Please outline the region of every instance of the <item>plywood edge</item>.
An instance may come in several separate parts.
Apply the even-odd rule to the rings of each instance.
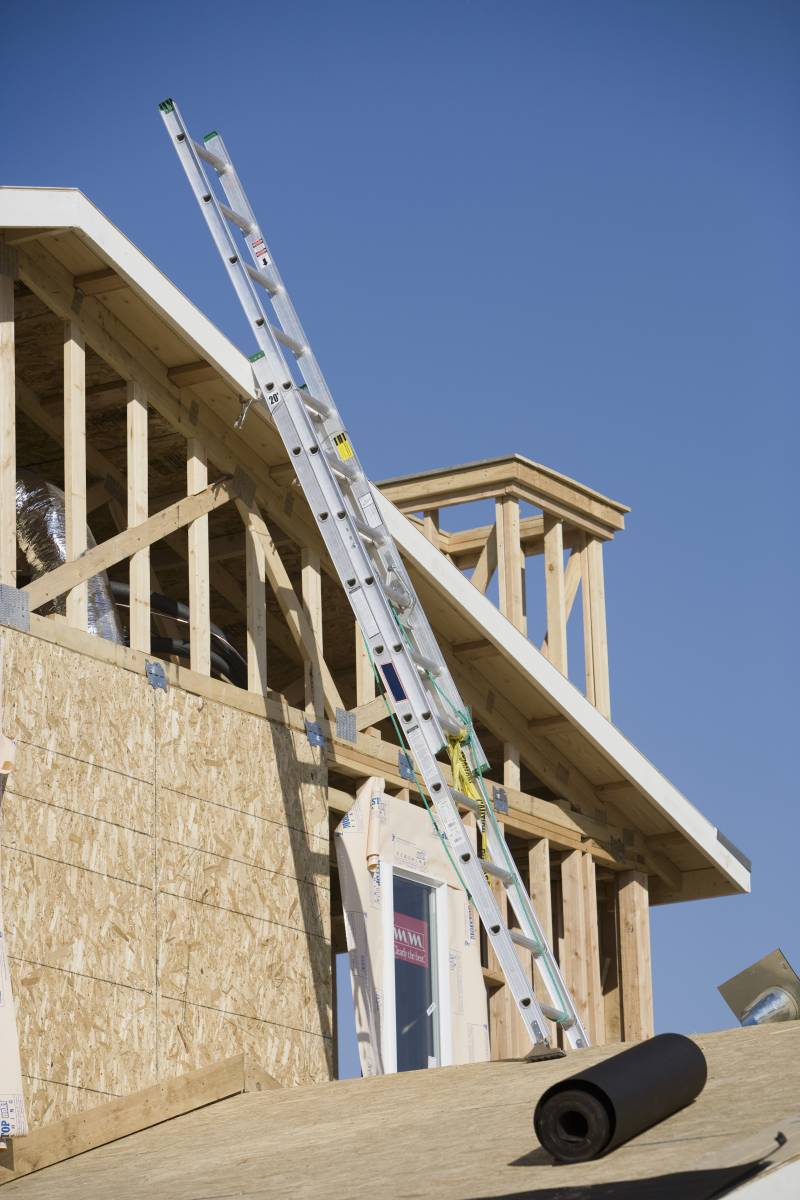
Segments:
[[[243,1053],[71,1116],[36,1130],[27,1136],[13,1139],[6,1150],[0,1154],[0,1185],[205,1106],[245,1092],[281,1088],[276,1080]]]

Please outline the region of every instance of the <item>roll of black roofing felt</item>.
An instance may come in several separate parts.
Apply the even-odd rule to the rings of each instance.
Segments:
[[[534,1112],[534,1129],[542,1145],[560,1161],[574,1163],[597,1158],[666,1118],[693,1101],[702,1090],[708,1076],[703,1052],[688,1038],[675,1034],[663,1034],[636,1045],[550,1087],[541,1097]]]

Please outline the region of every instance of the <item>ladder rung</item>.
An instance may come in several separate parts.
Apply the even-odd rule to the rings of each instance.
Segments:
[[[563,1029],[569,1029],[574,1023],[574,1019],[568,1014],[561,1009],[555,1008],[547,1004],[540,1002],[540,1008],[544,1016],[557,1024]]]
[[[268,327],[277,341],[286,347],[298,358],[302,356],[307,351],[308,347],[292,338],[277,326],[269,325]]]
[[[410,656],[420,671],[426,674],[437,676],[441,674],[441,668],[439,664],[416,651],[410,647],[409,652]]]
[[[386,534],[379,528],[373,528],[355,516],[353,520],[357,530],[362,539],[376,546],[382,546],[386,544],[387,540]]]
[[[249,264],[243,264],[246,271],[252,280],[262,287],[272,296],[277,294],[282,291],[282,287],[273,278],[269,272],[264,269],[259,269]]]
[[[485,873],[497,878],[507,884],[513,882],[514,877],[512,873],[488,859],[480,859],[480,864]]]
[[[331,405],[313,395],[304,387],[298,389],[301,398],[308,408],[318,415],[324,420],[333,415],[334,411]]]
[[[223,203],[219,201],[219,209],[228,221],[238,226],[242,231],[246,235],[250,234],[254,227],[252,221],[242,215]]]
[[[526,935],[517,929],[509,929],[511,939],[514,943],[530,951],[534,957],[540,957],[544,953],[543,948],[540,943]]]
[[[203,143],[199,143],[195,141],[193,143],[195,150],[199,157],[210,164],[219,175],[223,174],[230,168],[230,164],[207,149]]]
[[[350,484],[356,483],[363,479],[363,474],[355,459],[341,460],[337,455],[326,452],[325,455],[327,461],[333,472],[340,478]]]
[[[452,794],[457,803],[469,809],[476,814],[480,812],[480,802],[460,792],[453,789]]]

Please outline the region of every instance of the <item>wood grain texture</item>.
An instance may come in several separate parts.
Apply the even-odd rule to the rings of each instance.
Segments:
[[[33,1119],[68,1115],[104,1094],[121,1095],[218,1058],[222,1051],[256,1053],[286,1083],[329,1078],[331,1058],[330,901],[326,769],[303,733],[210,698],[151,688],[142,671],[125,670],[115,662],[137,652],[103,642],[109,661],[101,661],[40,638],[3,627],[5,728],[18,740],[17,767],[4,794],[2,876],[7,906],[7,938],[18,1005],[23,1069]],[[99,642],[64,625],[71,638]]]
[[[124,1097],[105,1102],[49,1124],[46,1128],[37,1128],[27,1137],[18,1140],[5,1152],[0,1152],[0,1185],[137,1132],[209,1104],[248,1091],[260,1091],[281,1086],[267,1073],[248,1063],[244,1054],[238,1054]]]
[[[624,1038],[625,1042],[642,1040],[653,1035],[653,1008],[649,916],[648,877],[643,873],[632,871],[621,873],[616,879],[619,929],[619,962]]]
[[[537,1144],[531,1125],[531,1113],[543,1091],[575,1070],[577,1062],[589,1066],[620,1050],[621,1046],[584,1050],[566,1058],[533,1065],[521,1062],[488,1063],[242,1095],[214,1104],[7,1185],[8,1200],[83,1200],[88,1195],[140,1200],[145,1193],[180,1200],[236,1195],[258,1200],[281,1196],[313,1200],[321,1195],[352,1200],[374,1200],[374,1196],[435,1196],[439,1200],[534,1196],[624,1195],[649,1200],[694,1200],[704,1176],[690,1177],[709,1155],[724,1166],[741,1162],[742,1143],[753,1133],[796,1112],[800,1080],[800,1024],[789,1024],[696,1036],[708,1064],[708,1083],[695,1102],[598,1161],[555,1168]],[[487,1137],[454,1138],[452,1124],[441,1117],[454,1111],[464,1129],[489,1126]]]
[[[65,506],[66,561],[70,562],[81,557],[87,549],[86,502],[85,346],[83,333],[77,318],[71,318],[64,325],[64,482]],[[75,628],[86,629],[88,616],[88,582],[84,580],[71,587],[66,598],[66,621]]]
[[[203,514],[191,521],[187,526],[188,544],[190,631],[190,668],[204,675],[210,674],[210,572],[208,538],[208,514]],[[200,438],[189,438],[187,442],[187,493],[192,496],[201,493],[208,485],[208,470],[206,449]]]
[[[131,528],[147,520],[149,515],[148,500],[148,415],[147,402],[140,384],[132,382],[127,385],[127,527]],[[129,564],[129,613],[130,647],[150,653],[150,549],[146,547],[132,554]]]
[[[567,630],[567,613],[565,589],[563,523],[545,514],[544,519],[544,558],[547,628],[547,657],[562,674],[568,675]]]

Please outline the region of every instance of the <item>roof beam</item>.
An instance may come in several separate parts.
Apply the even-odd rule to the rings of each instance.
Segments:
[[[127,282],[112,268],[104,268],[75,276],[73,282],[76,289],[82,292],[84,296],[100,294],[128,287]]]
[[[193,386],[197,384],[204,383],[219,377],[218,373],[215,368],[202,359],[167,368],[167,377],[174,386],[181,388]]]

